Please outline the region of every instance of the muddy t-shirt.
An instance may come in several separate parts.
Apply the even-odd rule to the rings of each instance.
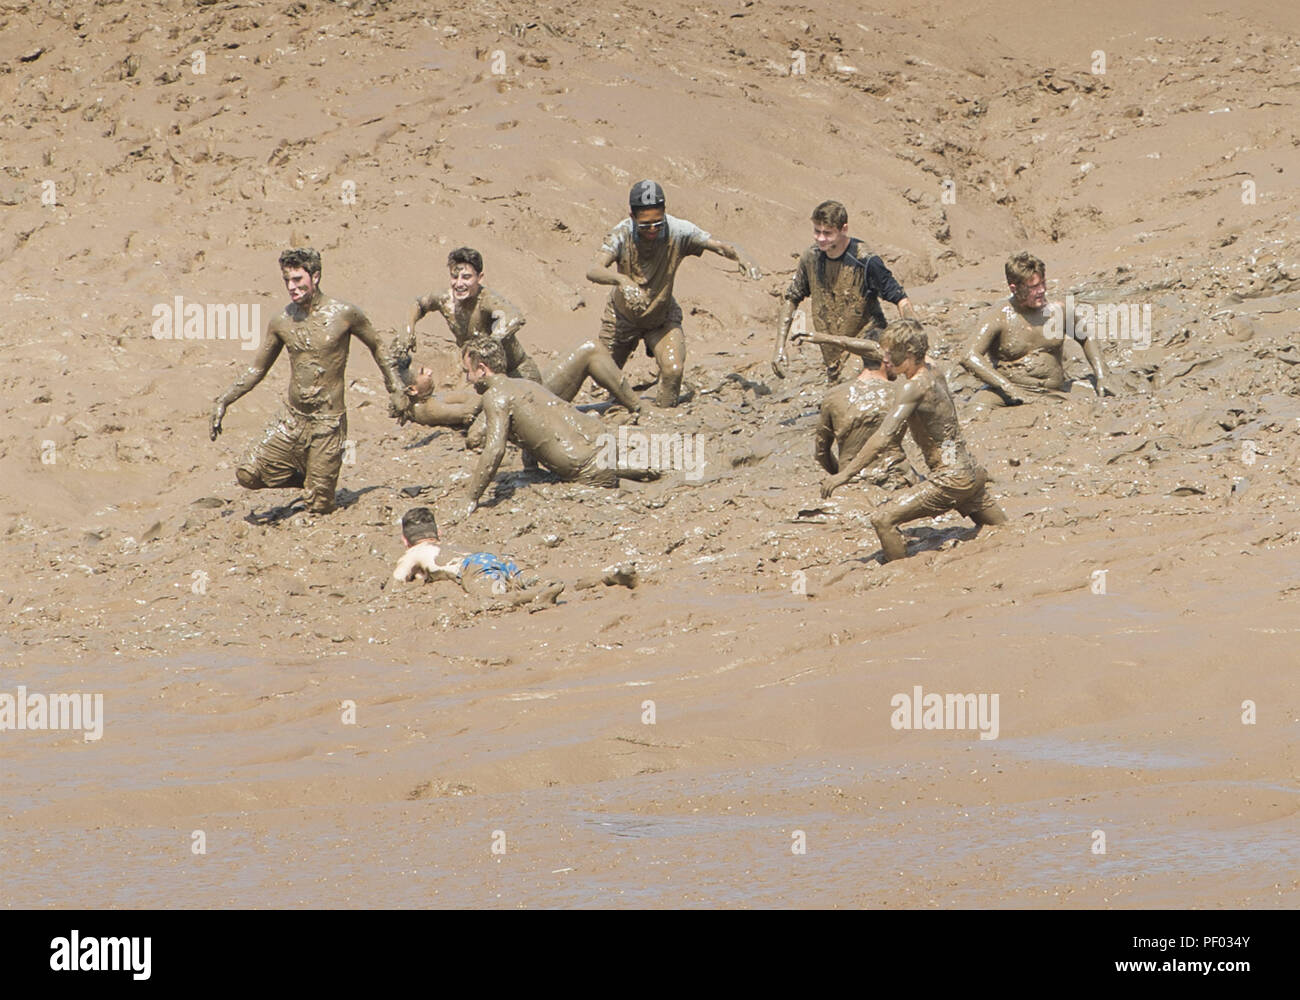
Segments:
[[[526,322],[519,310],[505,299],[485,287],[481,287],[475,298],[458,304],[449,290],[434,292],[417,300],[423,315],[435,311],[440,313],[446,321],[459,347],[463,347],[470,339],[479,336],[493,336],[493,313],[502,313],[502,329],[509,332],[499,338],[506,353],[508,368],[512,370],[526,357],[514,334]]]
[[[819,333],[847,337],[859,337],[864,329],[874,331],[885,328],[886,322],[879,299],[896,303],[907,295],[879,256],[869,254],[859,240],[852,239],[842,256],[832,259],[814,244],[802,254],[784,297],[796,305],[811,295],[814,326]]]
[[[649,299],[649,307],[644,311],[628,309],[621,286],[613,290],[611,298],[615,311],[620,318],[645,328],[657,327],[665,323],[672,300],[673,285],[676,271],[685,257],[702,255],[711,235],[690,222],[666,214],[667,232],[659,240],[636,239],[634,220],[626,218],[610,232],[602,245],[602,251],[615,255],[618,272],[629,277],[642,288]]]

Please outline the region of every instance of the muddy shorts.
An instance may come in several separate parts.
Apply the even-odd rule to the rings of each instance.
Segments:
[[[615,310],[612,295],[607,302],[601,323],[600,341],[614,358],[621,369],[639,342],[645,342],[647,336],[681,326],[683,319],[683,313],[675,298],[671,300],[666,316],[659,324],[649,327],[637,324],[619,315]],[[650,345],[645,343],[646,357],[654,357]]]
[[[478,552],[465,557],[462,563],[460,572],[463,577],[467,571],[489,575],[492,579],[507,582],[521,576],[521,572],[514,562],[486,552]]]
[[[987,473],[980,465],[965,468],[945,469],[932,473],[925,481],[893,501],[893,505],[904,508],[914,517],[937,516],[954,509],[966,516],[996,508],[996,502],[986,491]]]
[[[343,444],[347,431],[346,413],[305,414],[287,408],[273,421],[240,467],[269,488],[305,487],[309,497],[309,511],[328,512],[334,509],[335,490],[342,463]]]

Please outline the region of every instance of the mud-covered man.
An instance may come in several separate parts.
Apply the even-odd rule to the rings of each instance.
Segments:
[[[981,526],[1005,524],[1006,516],[986,490],[987,472],[970,457],[957,417],[954,401],[942,372],[928,365],[925,360],[929,345],[925,331],[917,321],[906,319],[890,326],[881,336],[882,366],[890,380],[903,379],[887,418],[849,463],[840,462],[840,472],[823,480],[821,494],[826,498],[864,468],[869,467],[887,447],[900,445],[905,432],[910,431],[930,470],[927,479],[874,512],[871,520],[880,540],[885,562],[907,556],[906,543],[898,526],[920,518],[933,517],[955,509]]]
[[[685,341],[682,326],[682,310],[673,296],[675,274],[685,257],[702,255],[706,250],[736,262],[742,272],[754,279],[762,277],[759,268],[737,246],[717,239],[690,222],[666,214],[664,191],[655,181],[643,180],[634,185],[629,196],[629,216],[609,233],[587,277],[593,283],[615,286],[609,297],[602,319],[600,339],[621,369],[638,344],[644,342],[647,354],[653,356],[659,366],[659,386],[655,400],[657,407],[676,407],[685,366]],[[608,270],[611,264],[617,264],[614,274]]]
[[[315,249],[301,248],[284,251],[278,261],[291,302],[270,320],[261,347],[250,365],[215,402],[210,421],[210,437],[215,441],[222,431],[222,421],[228,406],[254,388],[265,376],[283,349],[289,351],[290,377],[285,410],[269,426],[249,456],[236,469],[237,483],[248,489],[305,487],[306,508],[313,513],[328,513],[335,508],[335,493],[347,430],[344,374],[352,336],[369,349],[380,369],[390,396],[390,414],[396,416],[407,411],[411,402],[402,390],[402,381],[365,314],[356,306],[327,297],[321,290],[321,257]]]
[[[1069,385],[1063,366],[1066,319],[1062,302],[1046,302],[1045,263],[1027,252],[1020,252],[1008,260],[1003,271],[1011,294],[1006,301],[989,309],[980,319],[978,331],[965,350],[962,365],[986,384],[974,397],[975,406],[992,407],[1023,404],[1027,392],[1068,391]],[[1115,394],[1106,379],[1106,367],[1090,331],[1087,318],[1071,317],[1074,333],[1093,372],[1096,395]]]
[[[906,293],[879,256],[871,254],[859,239],[850,237],[847,209],[838,201],[825,201],[816,207],[811,216],[814,244],[802,253],[784,297],[784,305],[778,328],[772,367],[777,377],[785,378],[785,346],[797,305],[811,296],[814,329],[831,338],[852,340],[877,339],[887,323],[879,300],[895,304],[900,316],[916,317]],[[813,341],[820,344],[829,385],[841,379],[846,353],[835,339]]]
[[[562,479],[596,486],[617,487],[619,478],[654,479],[659,472],[627,463],[610,444],[614,440],[595,415],[582,412],[543,385],[523,379],[511,379],[504,373],[506,361],[500,345],[488,338],[481,338],[468,342],[461,357],[467,380],[481,396],[485,430],[483,449],[468,486],[464,513],[471,513],[498,470],[509,442],[531,453],[539,463]]]
[[[446,291],[434,291],[414,301],[404,333],[394,340],[394,355],[408,355],[415,350],[414,326],[427,314],[437,311],[443,318],[461,350],[472,338],[487,336],[501,344],[506,354],[510,377],[541,381],[540,369],[518,341],[517,332],[526,323],[522,313],[502,296],[484,286],[483,258],[477,250],[461,246],[448,254],[449,286]]]
[[[897,389],[884,372],[878,347],[872,340],[846,340],[846,350],[863,356],[864,368],[856,379],[830,388],[823,400],[814,432],[814,457],[820,466],[833,476],[840,471],[840,464],[854,458],[883,422],[893,404]],[[885,446],[874,463],[862,473],[862,480],[893,490],[914,484],[918,479],[899,443],[892,443]],[[825,342],[828,335],[812,335],[806,332],[795,335],[796,341]]]

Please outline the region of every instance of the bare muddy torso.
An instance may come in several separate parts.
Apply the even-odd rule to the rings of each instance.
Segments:
[[[931,472],[931,479],[947,471],[965,475],[976,467],[968,451],[960,427],[954,402],[944,374],[932,365],[918,373],[911,381],[920,383],[923,394],[908,420],[908,426]]]
[[[270,332],[281,341],[288,353],[291,367],[287,401],[292,408],[307,414],[342,413],[345,408],[345,389],[344,374],[349,351],[350,333],[357,314],[354,305],[322,297],[308,313],[293,303],[271,321]]]
[[[1014,384],[1035,389],[1062,389],[1067,382],[1063,366],[1062,303],[1049,303],[1040,309],[1020,312],[1008,300],[986,315],[980,325],[995,323],[1001,328],[991,344],[989,354],[999,374]]]
[[[483,408],[490,422],[494,412],[508,422],[508,440],[531,453],[540,463],[563,478],[576,477],[595,454],[603,426],[596,416],[581,412],[539,384],[525,379],[513,379],[496,376],[483,398]]]

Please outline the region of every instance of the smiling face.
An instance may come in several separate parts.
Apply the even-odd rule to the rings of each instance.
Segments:
[[[666,212],[663,207],[640,208],[631,213],[636,233],[636,239],[649,242],[655,242],[663,239],[666,232]]]
[[[453,297],[456,301],[465,301],[476,296],[481,286],[482,278],[482,272],[476,271],[471,265],[463,263],[455,263],[450,266],[450,290]]]
[[[813,233],[816,244],[828,257],[835,259],[842,255],[846,249],[850,240],[847,223],[842,227],[836,227],[827,223],[813,222]]]
[[[284,267],[282,271],[282,276],[291,301],[296,304],[302,304],[310,300],[317,289],[320,275],[318,271],[314,276],[304,269],[299,267]]]

